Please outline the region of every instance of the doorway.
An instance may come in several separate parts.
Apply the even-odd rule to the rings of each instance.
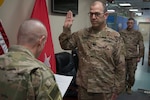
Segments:
[[[149,36],[150,32],[150,22],[139,22],[139,31],[142,33],[144,42],[145,49],[144,58],[144,63],[142,66],[142,58],[141,60],[138,64],[137,69],[135,75],[135,81],[134,85],[132,89],[135,91],[137,91],[139,89],[150,90],[150,84],[149,86],[150,82],[150,77],[149,79],[150,73],[150,65],[148,65],[148,58],[150,53],[148,52],[150,51],[149,46],[150,42],[149,44],[150,39],[149,38],[150,34]]]
[[[139,25],[139,31],[142,33],[143,37],[144,44],[145,48],[144,59],[143,65],[146,66],[150,66],[150,34],[149,36],[150,30],[150,22],[140,22]]]

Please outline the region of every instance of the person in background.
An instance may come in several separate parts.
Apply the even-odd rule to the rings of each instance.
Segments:
[[[116,100],[117,96],[123,91],[125,83],[125,59],[123,51],[123,43],[119,33],[106,26],[106,20],[108,16],[108,15],[105,3],[101,1],[96,1],[91,4],[90,9],[89,15],[92,26],[78,31],[73,33],[71,33],[71,27],[73,23],[73,13],[70,11],[68,11],[63,27],[63,32],[60,34],[59,39],[62,49],[67,50],[72,50],[76,48],[78,48],[78,55],[79,63],[77,71],[76,81],[78,86],[78,100]]]
[[[44,47],[45,43],[47,39],[47,31],[45,27],[40,21],[34,19],[30,19],[25,21],[21,25],[18,32],[17,41],[17,45],[14,45],[10,47],[8,53],[4,54],[0,56],[0,100],[62,100],[62,97],[58,87],[55,81],[53,73],[45,64],[40,61],[35,58],[37,58]]]
[[[134,25],[135,21],[133,18],[129,18],[127,22],[127,28],[124,30],[120,31],[120,33],[123,39],[125,44],[126,54],[125,61],[126,59],[126,68],[127,66],[126,70],[127,74],[126,72],[126,87],[127,93],[131,94],[132,93],[131,88],[134,84],[135,80],[135,72],[137,68],[137,65],[141,58],[143,57],[144,53],[144,47],[143,38],[142,34],[138,31],[134,29]]]

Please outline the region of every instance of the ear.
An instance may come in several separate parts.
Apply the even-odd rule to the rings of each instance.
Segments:
[[[105,12],[104,16],[106,20],[108,18],[109,14],[108,12]]]
[[[39,40],[39,45],[43,45],[41,44],[45,43],[45,38],[47,38],[43,35],[42,35]]]

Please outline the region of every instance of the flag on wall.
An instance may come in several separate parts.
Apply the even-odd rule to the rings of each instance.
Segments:
[[[3,27],[1,21],[0,22],[0,55],[1,55],[8,52],[9,42],[9,41]]]
[[[40,60],[50,67],[55,74],[56,72],[56,64],[54,51],[52,39],[51,33],[50,24],[48,13],[46,2],[46,0],[35,0],[35,2],[31,17],[32,18],[34,18],[40,20],[46,27],[48,32],[48,36],[47,41],[44,48],[39,57],[39,61]]]

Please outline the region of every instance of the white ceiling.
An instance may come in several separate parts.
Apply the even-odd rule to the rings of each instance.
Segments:
[[[149,1],[149,2],[143,2],[143,0],[114,0],[114,3],[109,5],[112,6],[109,8],[113,8],[118,11],[120,10],[125,11],[121,9],[125,9],[126,11],[130,8],[138,8],[139,12],[143,12],[143,15],[146,16],[150,15],[150,5],[150,0],[146,0]],[[117,5],[120,3],[131,3],[131,7],[121,7]]]

